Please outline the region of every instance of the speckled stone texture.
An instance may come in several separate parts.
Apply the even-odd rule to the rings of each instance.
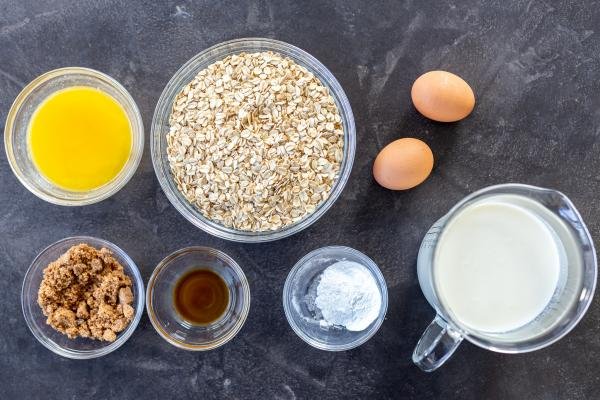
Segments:
[[[130,183],[111,199],[79,209],[49,205],[29,193],[11,173],[4,153],[0,154],[0,397],[4,399],[184,399],[188,398],[275,399],[596,399],[600,394],[600,308],[597,297],[587,315],[569,336],[547,349],[523,355],[498,355],[464,343],[444,368],[427,375],[411,364],[412,349],[434,314],[419,290],[415,266],[419,242],[430,225],[466,194],[485,186],[505,182],[520,182],[559,189],[568,195],[579,208],[594,237],[600,237],[600,7],[592,1],[358,1],[354,0],[278,1],[74,1],[0,0],[0,121],[3,125],[11,102],[26,83],[42,73],[63,66],[87,66],[103,71],[122,82],[139,104],[148,133],[153,110],[160,94],[172,74],[195,53],[224,40],[251,36],[270,37],[289,42],[310,52],[328,67],[344,87],[355,113],[358,141],[354,170],[340,199],[322,219],[304,232],[272,244],[244,245],[216,239],[193,227],[170,205],[154,177],[147,140],[143,161]],[[57,239],[76,234],[94,235],[113,241],[134,257],[146,282],[156,264],[170,252],[188,245],[208,245],[228,252],[243,268],[251,284],[252,304],[248,321],[238,336],[223,348],[206,353],[191,353],[173,348],[160,338],[145,315],[135,333],[121,349],[99,360],[77,361],[60,358],[41,346],[27,329],[20,308],[20,287],[26,268],[40,250]],[[348,245],[366,253],[379,264],[388,283],[390,304],[386,319],[377,335],[359,349],[332,354],[313,349],[296,337],[285,320],[281,300],[283,284],[290,267],[306,253],[323,245]],[[410,104],[410,86],[418,75],[433,68],[455,72],[471,84],[477,96],[477,106],[470,117],[457,124],[438,124],[422,118]],[[433,174],[422,186],[408,192],[392,192],[379,187],[371,177],[371,164],[382,146],[402,136],[418,137],[430,144],[437,160]]]

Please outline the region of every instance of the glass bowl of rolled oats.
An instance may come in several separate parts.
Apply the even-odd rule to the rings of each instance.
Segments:
[[[239,242],[266,242],[289,236],[306,228],[320,218],[339,197],[350,175],[355,152],[356,136],[353,114],[348,100],[339,83],[327,68],[311,55],[293,45],[270,39],[247,38],[225,42],[203,51],[184,64],[168,83],[157,104],[152,123],[151,151],[154,168],[163,190],[174,207],[194,225],[215,236]]]
[[[23,314],[28,327],[41,344],[58,355],[74,359],[89,359],[107,355],[120,347],[131,337],[139,322],[144,311],[144,284],[136,264],[124,251],[112,243],[98,238],[83,236],[64,238],[47,247],[38,254],[25,274],[21,295],[21,302]],[[114,302],[110,298],[110,291],[114,291]],[[78,307],[73,306],[69,311],[70,303],[77,303]],[[52,314],[47,311],[52,308]]]

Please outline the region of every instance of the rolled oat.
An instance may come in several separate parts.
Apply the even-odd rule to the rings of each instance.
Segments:
[[[299,221],[311,213],[328,198],[339,173],[343,155],[344,137],[341,119],[337,106],[328,89],[310,72],[290,59],[273,52],[233,54],[201,71],[175,98],[170,119],[170,129],[167,135],[167,153],[174,179],[180,192],[208,218],[228,227],[246,231],[262,231],[275,230]]]

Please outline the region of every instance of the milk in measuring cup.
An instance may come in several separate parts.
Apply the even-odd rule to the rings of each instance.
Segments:
[[[441,302],[459,322],[468,328],[484,332],[505,332],[521,327],[536,318],[549,303],[557,286],[561,263],[561,252],[559,243],[552,230],[536,213],[527,208],[527,200],[520,196],[518,201],[511,201],[512,197],[500,195],[485,198],[465,207],[449,222],[441,236],[434,255],[433,277]]]

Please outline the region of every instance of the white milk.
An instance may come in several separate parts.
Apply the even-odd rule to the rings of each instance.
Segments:
[[[435,253],[433,277],[442,304],[447,307],[457,320],[469,328],[486,332],[506,332],[523,326],[538,316],[548,304],[558,283],[561,257],[553,232],[537,215],[520,205],[491,197],[466,207],[456,215],[443,231]]]

